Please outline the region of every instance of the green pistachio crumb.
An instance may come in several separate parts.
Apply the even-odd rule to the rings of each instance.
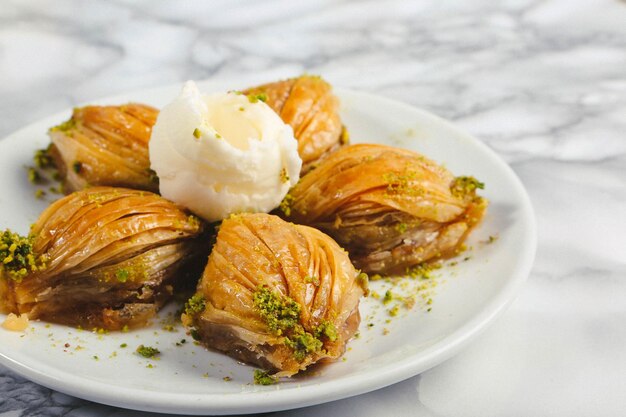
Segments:
[[[386,193],[390,195],[415,196],[419,195],[423,193],[422,189],[414,185],[414,180],[416,179],[417,175],[416,171],[406,170],[402,172],[390,172],[383,175],[383,179],[387,184]]]
[[[410,277],[416,279],[429,279],[433,278],[432,274],[434,270],[440,269],[442,265],[439,263],[428,263],[424,262],[412,267],[406,269],[406,274]]]
[[[299,322],[301,306],[291,298],[272,292],[269,288],[261,286],[254,294],[254,305],[261,317],[265,322],[273,333],[280,336],[285,330],[294,328]]]
[[[201,339],[201,338],[200,334],[198,330],[194,328],[193,328],[191,329],[190,330],[190,334],[192,338],[196,341],[200,341]]]
[[[29,182],[33,183],[33,184],[41,182],[42,180],[41,174],[34,168],[29,166],[28,171],[28,178]]]
[[[46,268],[47,258],[42,255],[38,257],[33,253],[33,236],[25,237],[6,229],[5,231],[0,234],[0,268],[6,272],[9,278],[19,282],[30,272],[40,271]]]
[[[279,381],[278,380],[277,378],[271,375],[270,375],[268,371],[258,370],[259,369],[255,370],[253,375],[254,381],[255,384],[260,385],[270,385],[274,384]]]
[[[254,306],[261,318],[267,326],[269,331],[276,336],[284,336],[283,341],[285,345],[293,350],[294,358],[301,363],[308,355],[321,351],[324,343],[317,337],[304,329],[300,321],[301,305],[289,297],[273,291],[264,286],[260,286],[254,294]],[[332,328],[321,328],[320,337],[322,334],[330,340],[333,334]]]
[[[398,233],[403,234],[406,232],[408,227],[406,223],[400,222],[402,223],[398,223],[395,225],[395,229]]]
[[[152,358],[160,354],[160,351],[156,348],[148,346],[144,346],[142,343],[136,350],[136,351],[139,355],[144,357],[147,358]]]
[[[293,349],[295,359],[300,362],[304,361],[307,355],[313,353],[320,351],[322,347],[322,342],[317,338],[311,334],[302,330],[293,335],[285,339],[285,345]],[[297,329],[301,330],[301,328]]]
[[[291,214],[292,209],[292,205],[295,200],[293,196],[289,193],[285,195],[285,196],[281,202],[279,207],[282,212],[283,212],[285,216],[289,217]]]
[[[195,315],[204,311],[206,304],[204,297],[200,294],[194,294],[185,304],[185,313],[191,316]]]
[[[201,132],[199,128],[195,128],[193,132],[193,136],[198,139],[201,137]]]
[[[33,160],[37,168],[43,169],[53,167],[54,165],[53,161],[51,157],[48,152],[48,149],[40,149],[35,151],[33,158]]]
[[[361,272],[359,272],[356,278],[356,283],[363,289],[365,297],[369,296],[370,291],[369,290],[369,281],[370,279],[367,273]]]
[[[60,131],[65,133],[73,129],[76,125],[76,121],[72,118],[71,118],[66,121],[59,124],[49,129],[50,132]]]
[[[392,290],[387,290],[382,300],[383,304],[387,304],[393,300],[393,295],[391,291]]]
[[[324,321],[316,328],[315,335],[318,339],[325,338],[332,342],[336,341],[338,337],[338,332],[336,326],[332,323],[328,321]]]
[[[349,144],[350,140],[350,136],[348,130],[343,126],[339,140],[341,145],[345,145]]]
[[[262,92],[261,93],[255,94],[251,94],[247,96],[250,103],[256,103],[259,101],[266,102],[267,100],[267,94],[266,94]]]
[[[450,187],[450,190],[454,197],[461,198],[473,194],[478,189],[485,189],[485,184],[479,181],[475,178],[471,176],[459,176],[454,179]]]
[[[118,269],[115,273],[115,275],[118,281],[122,283],[124,283],[128,280],[129,276],[129,271],[126,269]]]

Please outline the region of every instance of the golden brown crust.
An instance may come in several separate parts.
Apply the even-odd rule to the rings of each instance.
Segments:
[[[357,279],[358,272],[353,267],[346,253],[330,238],[317,230],[304,226],[287,223],[275,216],[264,214],[245,214],[232,217],[222,223],[212,252],[196,293],[207,301],[204,309],[200,314],[184,316],[187,324],[196,328],[203,342],[209,347],[223,351],[236,358],[278,372],[282,375],[291,375],[322,359],[336,359],[344,352],[346,343],[354,334],[359,324],[358,303],[364,292]],[[268,288],[275,296],[287,297],[301,306],[298,325],[302,326],[302,331],[311,334],[325,322],[337,330],[337,336],[335,340],[323,339],[323,347],[298,358],[286,339],[289,331],[279,334],[271,331],[255,303],[255,297],[260,288]]]
[[[52,145],[49,153],[59,171],[67,193],[91,186],[115,186],[154,191],[158,191],[158,184],[150,170],[148,146],[152,128],[158,114],[158,110],[146,105],[130,103],[122,106],[87,106],[75,109],[70,120],[50,130]]]
[[[263,93],[267,95],[266,103],[280,116],[283,121],[291,126],[298,141],[298,151],[303,161],[302,175],[306,173],[325,157],[336,150],[344,144],[346,138],[342,134],[343,128],[339,114],[339,101],[332,91],[332,86],[319,77],[304,75],[300,77],[263,85],[246,90],[244,93],[249,95]]]
[[[302,178],[290,192],[289,220],[319,228],[329,234],[348,250],[355,265],[369,273],[392,274],[406,272],[406,268],[430,260],[454,254],[472,229],[483,216],[488,202],[476,195],[475,189],[456,193],[454,186],[456,179],[449,171],[417,153],[382,145],[361,144],[345,147],[330,156],[313,171]]]
[[[183,284],[189,274],[200,274],[204,244],[199,241],[204,225],[174,204],[151,192],[109,187],[94,187],[68,195],[49,206],[32,227],[31,233],[34,238],[32,249],[36,258],[46,259],[46,266],[41,270],[31,272],[20,280],[7,280],[9,286],[7,299],[12,302],[11,310],[17,313],[28,313],[30,318],[86,327],[99,327],[111,330],[144,325],[171,296],[174,288]]]

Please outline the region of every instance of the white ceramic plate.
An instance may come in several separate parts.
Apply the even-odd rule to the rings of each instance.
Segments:
[[[489,324],[512,300],[529,273],[535,253],[536,239],[534,218],[527,194],[512,170],[485,145],[431,114],[385,98],[339,89],[342,106],[342,116],[354,142],[382,143],[416,150],[443,164],[457,175],[473,175],[486,184],[484,194],[490,201],[488,215],[469,241],[470,249],[453,265],[449,263],[435,273],[434,281],[405,280],[404,295],[422,285],[413,309],[400,308],[398,316],[392,318],[388,312],[390,307],[371,297],[362,302],[360,337],[350,342],[345,360],[317,369],[307,375],[271,386],[252,385],[253,367],[240,364],[224,355],[207,351],[193,344],[179,324],[170,332],[158,320],[152,328],[126,333],[99,334],[35,321],[24,334],[0,329],[0,363],[31,380],[64,393],[106,404],[141,410],[186,414],[226,414],[273,411],[322,403],[378,389],[420,373],[452,356]],[[48,146],[47,129],[69,117],[69,110],[33,124],[0,141],[0,229],[8,228],[25,233],[47,203],[34,198],[34,188],[26,179],[26,166],[31,165],[34,150]],[[180,85],[115,97],[98,103],[144,102],[160,107],[177,95]],[[140,343],[157,347],[163,352],[158,360],[145,359],[133,353]],[[236,87],[206,83],[199,83],[203,91],[227,90]],[[389,284],[375,281],[371,288],[383,294]],[[172,306],[160,316],[165,320],[177,307]],[[486,245],[489,236],[498,236],[495,242]],[[182,338],[188,342],[177,347]]]

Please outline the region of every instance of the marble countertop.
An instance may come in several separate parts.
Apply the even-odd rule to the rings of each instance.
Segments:
[[[307,72],[321,74],[335,85],[373,92],[432,111],[480,138],[508,162],[528,189],[538,219],[539,241],[536,261],[526,286],[505,314],[459,355],[418,376],[379,391],[323,405],[274,414],[282,416],[568,416],[622,416],[626,409],[626,108],[626,1],[610,0],[415,1],[226,1],[43,1],[3,0],[0,10],[0,138],[47,115],[104,96],[193,79],[275,79]],[[111,417],[152,415],[90,403],[38,386],[0,367],[0,417],[34,416]]]

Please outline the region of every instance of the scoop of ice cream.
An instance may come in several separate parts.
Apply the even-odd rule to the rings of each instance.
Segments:
[[[162,109],[153,128],[149,146],[151,168],[159,176],[161,196],[184,206],[208,221],[218,221],[235,212],[268,212],[277,207],[291,187],[297,183],[302,162],[297,151],[297,142],[289,125],[285,124],[275,112],[261,100],[234,92],[205,95],[200,93],[195,83],[189,81],[175,100]]]

